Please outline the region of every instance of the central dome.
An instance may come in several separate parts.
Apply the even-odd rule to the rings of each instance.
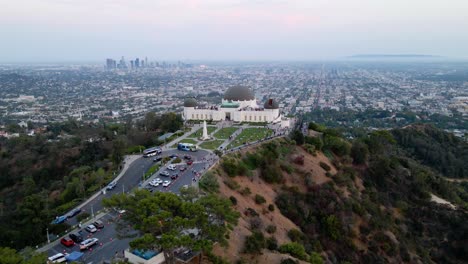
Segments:
[[[256,99],[253,93],[249,87],[245,86],[232,86],[234,87],[230,87],[225,93],[224,96],[224,100],[241,101],[248,101]]]

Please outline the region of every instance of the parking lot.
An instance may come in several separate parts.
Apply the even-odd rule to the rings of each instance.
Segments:
[[[174,170],[166,170],[171,162],[165,165],[157,172],[143,182],[143,174],[154,164],[153,157],[145,158],[140,158],[134,161],[113,189],[106,192],[106,194],[102,194],[81,208],[82,212],[87,212],[96,215],[103,208],[101,200],[119,192],[129,192],[135,188],[147,188],[152,191],[158,191],[178,193],[180,188],[184,186],[189,186],[196,183],[202,173],[208,166],[207,161],[203,159],[209,156],[210,152],[202,150],[195,152],[190,152],[175,150],[167,150],[160,155],[163,157],[175,155],[181,158],[181,162],[174,165]],[[95,262],[112,259],[115,256],[121,255],[123,251],[129,247],[129,242],[137,236],[137,233],[128,226],[120,227],[116,226],[115,219],[119,217],[119,213],[114,210],[104,214],[101,219],[105,226],[94,233],[87,232],[85,224],[80,228],[83,239],[95,237],[99,239],[98,243],[87,250],[81,251],[86,254],[81,259],[86,262]],[[47,255],[50,256],[60,253],[68,253],[80,250],[78,245],[67,247],[58,242],[60,239],[51,243],[50,247],[47,251]],[[157,178],[164,180],[170,180],[170,183],[166,188],[161,185],[154,187],[149,185],[150,181]],[[76,216],[67,220],[68,224],[73,225],[77,224]],[[191,165],[187,164],[188,160],[183,157],[185,155],[190,155],[193,162]],[[163,171],[169,171],[169,177],[164,177],[158,174]],[[176,173],[179,175],[175,180],[170,178]],[[183,171],[179,170],[182,166],[187,168]]]

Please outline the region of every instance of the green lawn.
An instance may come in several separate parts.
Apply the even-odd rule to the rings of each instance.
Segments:
[[[238,127],[225,127],[216,132],[213,136],[218,139],[228,139],[235,131],[239,129]]]
[[[198,142],[196,140],[188,138],[187,138],[180,140],[180,141],[172,146],[170,147],[175,148],[177,148],[178,143],[186,143],[197,144]]]
[[[203,128],[201,128],[199,129],[193,133],[186,137],[191,138],[199,138],[201,137],[203,132]],[[211,134],[215,129],[216,131],[216,127],[214,126],[207,126],[207,130],[208,134]]]
[[[208,141],[204,142],[199,145],[200,148],[213,150],[218,148],[224,141],[225,140],[211,140],[213,141]]]
[[[244,128],[242,132],[227,146],[227,149],[237,147],[241,145],[245,142],[246,143],[256,141],[260,139],[264,139],[264,138],[269,136],[272,135],[272,130],[271,130],[267,128]]]

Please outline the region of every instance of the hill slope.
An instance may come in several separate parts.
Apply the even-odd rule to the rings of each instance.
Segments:
[[[227,248],[216,247],[214,253],[233,263],[280,263],[290,257],[293,261],[339,263],[463,263],[468,253],[468,217],[464,208],[468,200],[462,187],[446,181],[431,170],[409,157],[402,155],[403,151],[395,142],[395,138],[388,132],[374,133],[359,141],[371,152],[362,164],[353,164],[352,158],[357,154],[350,150],[344,151],[336,145],[337,140],[330,140],[327,131],[323,136],[323,150],[331,160],[308,144],[299,147],[289,140],[279,140],[224,157],[220,165],[212,171],[218,178],[221,194],[231,199],[242,216],[238,226],[234,227]],[[445,198],[457,205],[457,209],[430,201],[431,193]],[[445,192],[453,193],[448,197]]]

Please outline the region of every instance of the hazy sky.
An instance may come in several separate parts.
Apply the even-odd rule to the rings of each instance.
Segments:
[[[365,53],[410,53],[439,55],[453,57],[468,57],[468,0],[272,0],[65,0],[0,0],[0,62],[15,61],[55,61],[88,60],[101,61],[108,57],[118,58],[123,55],[130,58],[138,56],[156,60],[189,59],[224,60],[293,60],[326,59]]]

